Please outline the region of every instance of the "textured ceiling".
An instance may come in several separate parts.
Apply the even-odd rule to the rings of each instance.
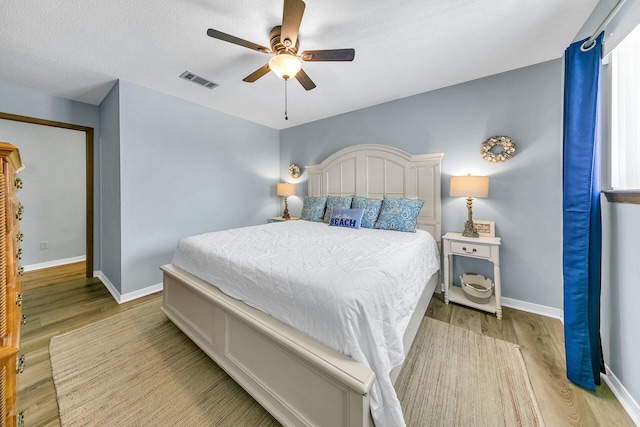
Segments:
[[[355,1],[337,0],[308,0],[300,31],[300,50],[354,48],[356,52],[354,62],[324,62],[304,63],[304,69],[318,87],[308,93],[294,79],[288,83],[289,121],[284,121],[284,83],[271,72],[254,83],[245,83],[241,79],[269,61],[270,56],[208,37],[205,30],[213,28],[262,45],[269,46],[269,31],[282,20],[282,0],[134,0],[80,1],[3,0],[0,9],[0,81],[6,83],[92,104],[99,104],[117,79],[122,79],[277,129],[288,127],[447,86],[561,57],[597,4],[597,0],[384,0]],[[219,84],[217,88],[208,90],[178,77],[186,70]]]

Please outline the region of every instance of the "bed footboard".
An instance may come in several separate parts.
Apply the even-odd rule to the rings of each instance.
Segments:
[[[268,315],[224,294],[216,288],[173,265],[162,266],[164,290],[162,311],[175,324],[284,426],[372,426],[369,405],[369,392],[376,375],[367,367],[314,340]]]

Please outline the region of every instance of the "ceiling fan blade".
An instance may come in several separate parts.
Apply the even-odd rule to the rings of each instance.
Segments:
[[[300,56],[303,60],[308,62],[321,61],[352,61],[355,56],[355,49],[334,49],[332,50],[315,50],[303,51]]]
[[[295,77],[300,83],[304,88],[304,89],[308,91],[313,89],[317,86],[315,84],[304,71],[302,68],[296,75]]]
[[[243,79],[243,81],[252,83],[268,73],[270,70],[268,62],[267,64],[266,64]]]
[[[301,0],[284,0],[283,15],[281,29],[281,35],[280,39],[284,46],[288,48],[296,46],[299,30],[306,4]]]
[[[236,37],[211,28],[207,30],[207,35],[211,37],[248,48],[259,52],[266,53],[271,53],[271,49],[237,37]]]

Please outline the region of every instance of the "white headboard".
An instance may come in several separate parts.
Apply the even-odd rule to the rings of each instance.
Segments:
[[[349,147],[336,152],[318,165],[305,166],[309,175],[308,186],[308,196],[323,196],[327,195],[342,196],[354,195],[382,199],[384,194],[394,197],[416,198],[426,201],[417,219],[418,227],[431,233],[435,240],[440,244],[441,236],[441,160],[445,153],[412,155],[393,147],[382,145],[364,144]]]

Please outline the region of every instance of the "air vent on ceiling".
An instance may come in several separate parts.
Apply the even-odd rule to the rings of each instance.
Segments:
[[[186,71],[180,75],[180,77],[195,83],[209,89],[212,89],[220,85],[203,78],[196,75],[188,71]]]

